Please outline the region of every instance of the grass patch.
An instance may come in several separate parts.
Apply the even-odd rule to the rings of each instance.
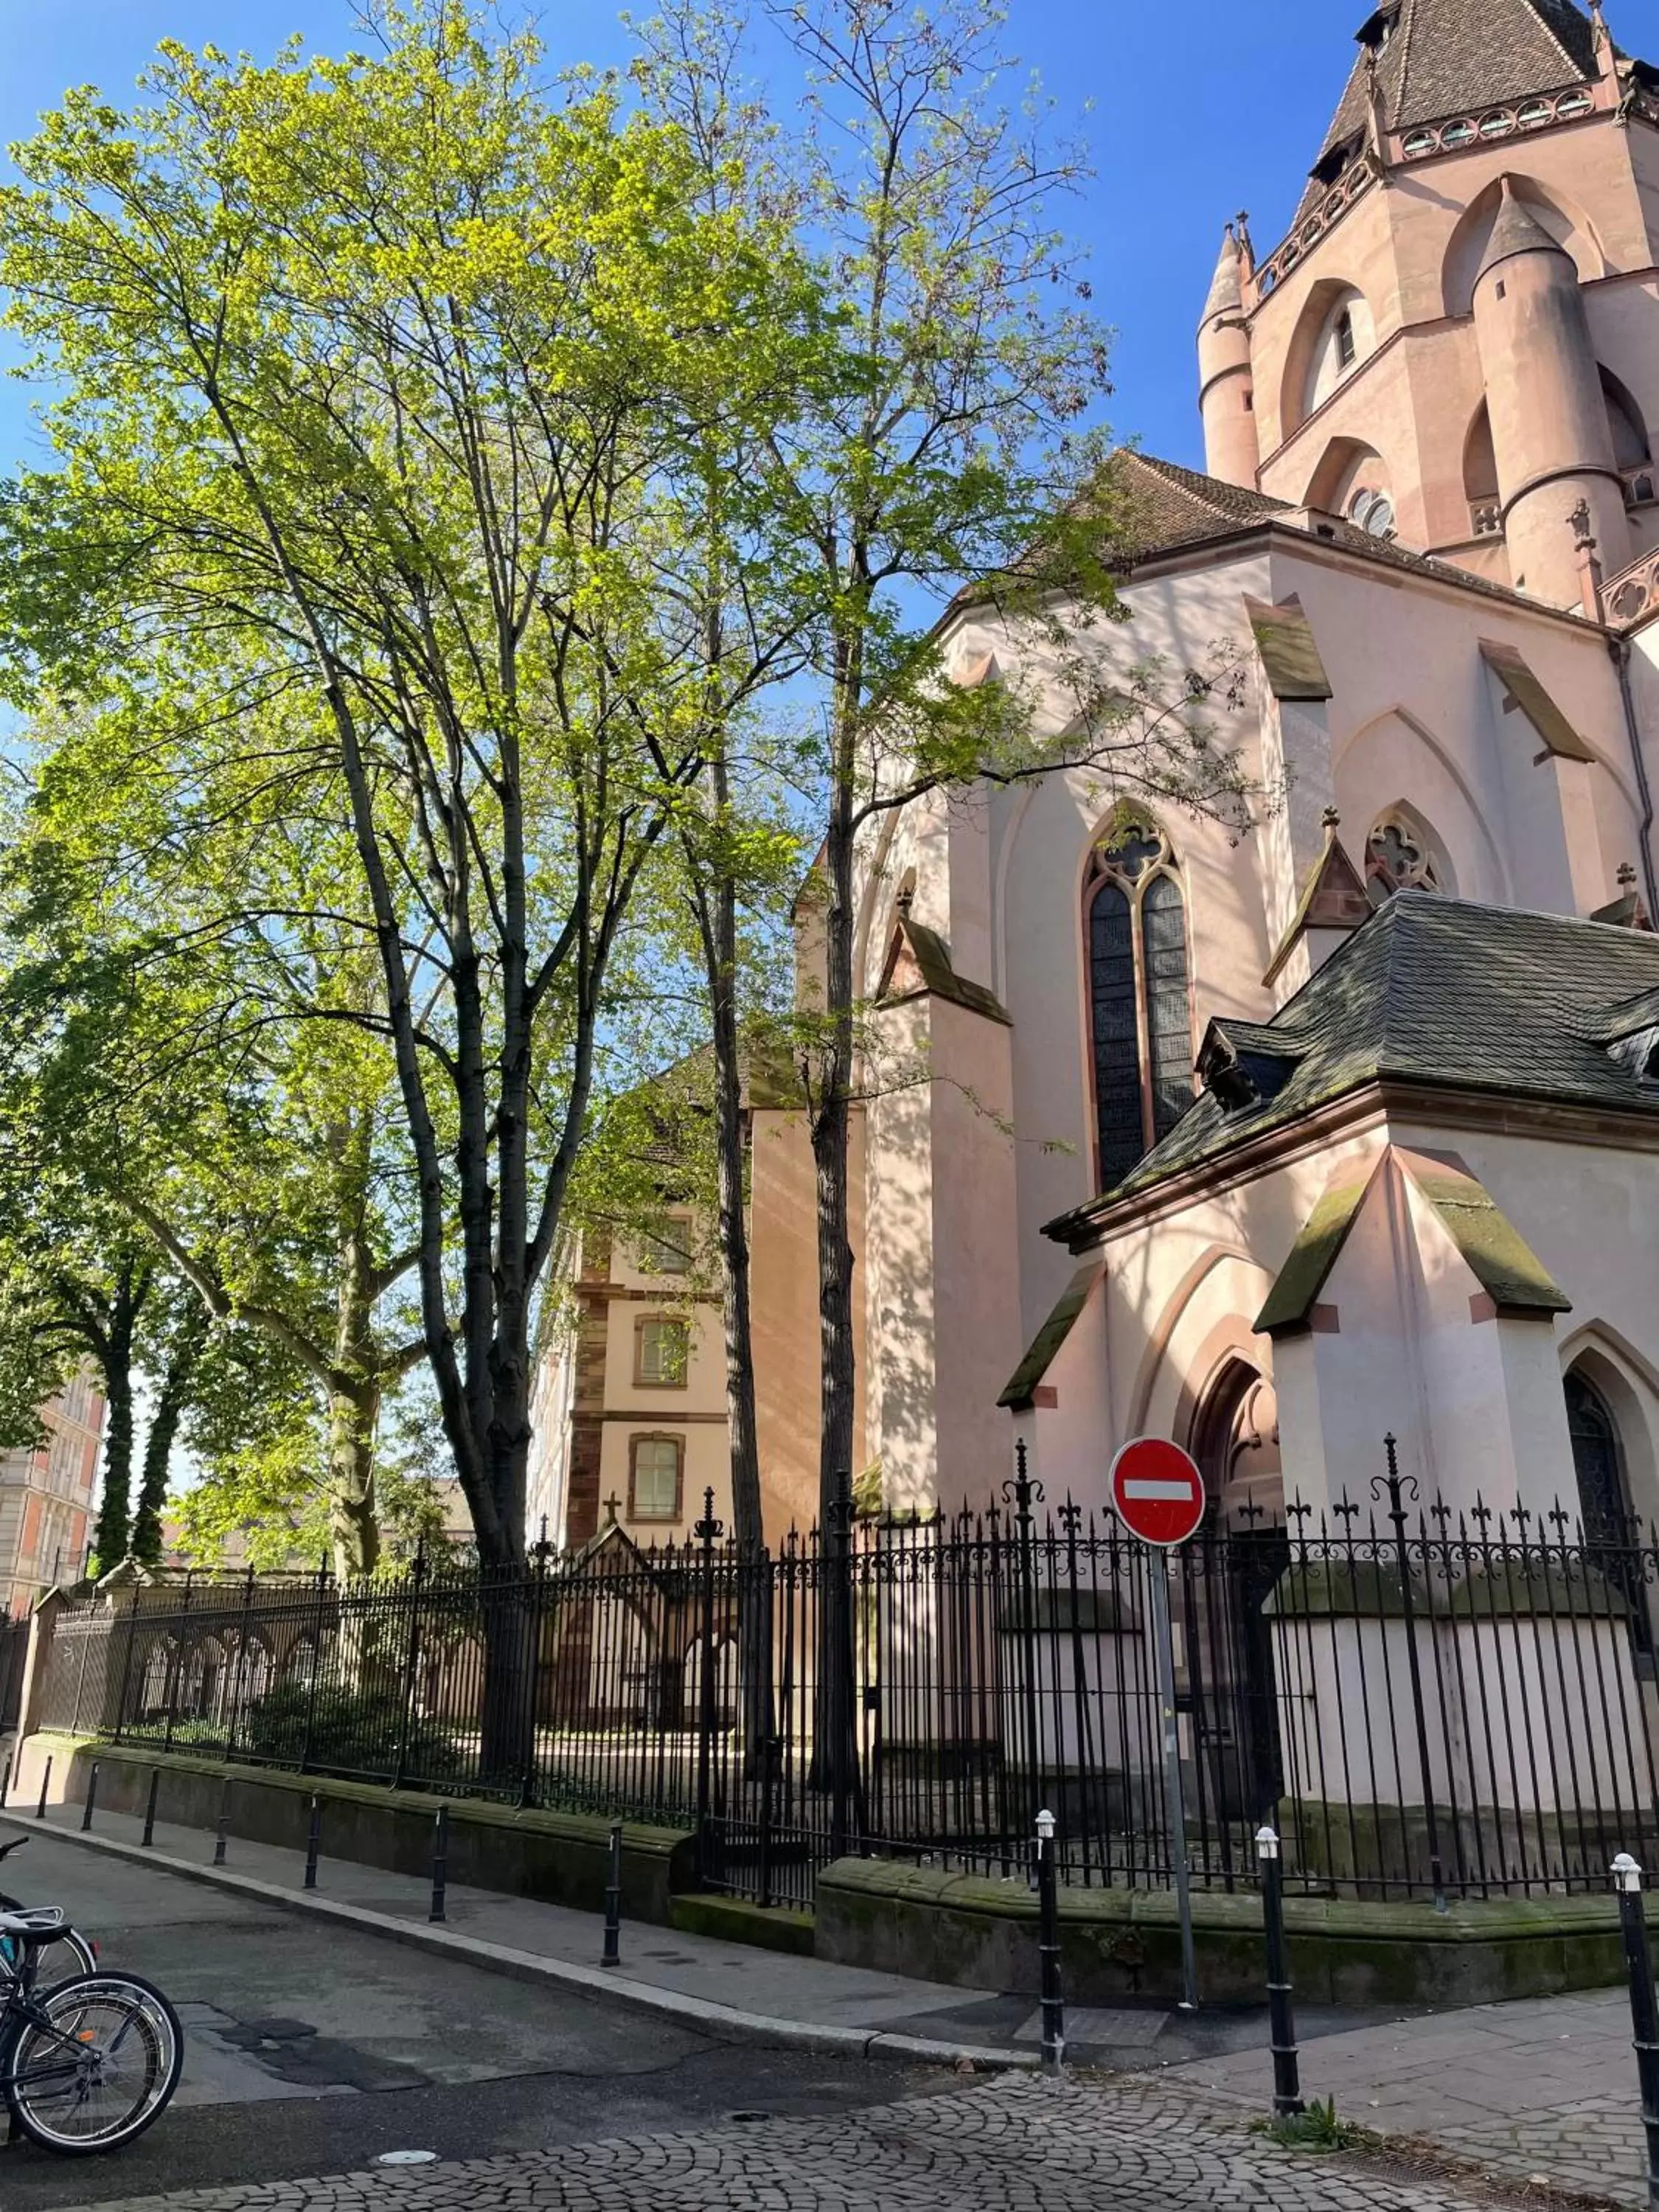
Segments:
[[[1258,2119],[1251,2124],[1251,2130],[1285,2148],[1322,2154],[1376,2147],[1379,2140],[1374,2130],[1338,2117],[1334,2097],[1325,2100],[1311,2100],[1302,2113]]]

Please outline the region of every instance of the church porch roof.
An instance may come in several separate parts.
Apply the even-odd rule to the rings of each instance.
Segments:
[[[1659,1084],[1644,1081],[1604,1042],[1612,1012],[1659,989],[1659,937],[1584,920],[1485,906],[1407,889],[1395,894],[1340,947],[1267,1024],[1212,1024],[1251,1054],[1271,1049],[1285,1076],[1276,1086],[1231,1104],[1206,1090],[1167,1136],[1113,1190],[1047,1226],[1047,1233],[1080,1249],[1088,1243],[1097,1216],[1170,1180],[1370,1085],[1389,1080],[1650,1118],[1659,1140]]]

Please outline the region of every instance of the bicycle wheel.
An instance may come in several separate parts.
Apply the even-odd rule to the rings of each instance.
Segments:
[[[39,2146],[64,2155],[86,2155],[117,2148],[143,2134],[171,2102],[182,2070],[185,2037],[177,2014],[162,1992],[135,1975],[101,1973],[70,1981],[34,1997],[10,2050],[6,2101],[20,2128]]]

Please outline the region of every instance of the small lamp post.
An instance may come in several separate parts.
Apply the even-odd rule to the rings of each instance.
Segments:
[[[1281,2118],[1301,2113],[1305,2109],[1300,2094],[1298,2052],[1295,2039],[1291,1987],[1287,1969],[1283,1917],[1281,1848],[1279,1835],[1270,1825],[1262,1825],[1255,1838],[1260,1870],[1266,1942],[1271,2048],[1273,2064],[1275,2116]]]
[[[1659,2212],[1659,2016],[1642,1890],[1643,1869],[1632,1855],[1621,1851],[1610,1869],[1619,1902],[1628,1980],[1647,2157],[1648,2204],[1650,2212]]]
[[[1036,1863],[1040,1915],[1039,1948],[1042,2063],[1045,2072],[1058,2075],[1063,2066],[1066,2048],[1059,1936],[1055,1850],[1056,1822],[1052,1810],[1042,1809],[1036,1814]]]

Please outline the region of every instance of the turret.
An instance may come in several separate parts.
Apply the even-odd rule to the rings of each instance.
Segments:
[[[1231,223],[1228,224],[1199,331],[1200,404],[1205,433],[1207,470],[1212,476],[1247,489],[1255,489],[1260,454],[1254,399],[1254,381],[1250,337],[1243,310],[1244,248]]]
[[[1604,571],[1615,572],[1632,558],[1629,526],[1601,382],[1573,259],[1517,198],[1505,177],[1500,205],[1474,290],[1474,313],[1512,580],[1531,595],[1557,605],[1577,605],[1581,598],[1578,511],[1585,508]]]

